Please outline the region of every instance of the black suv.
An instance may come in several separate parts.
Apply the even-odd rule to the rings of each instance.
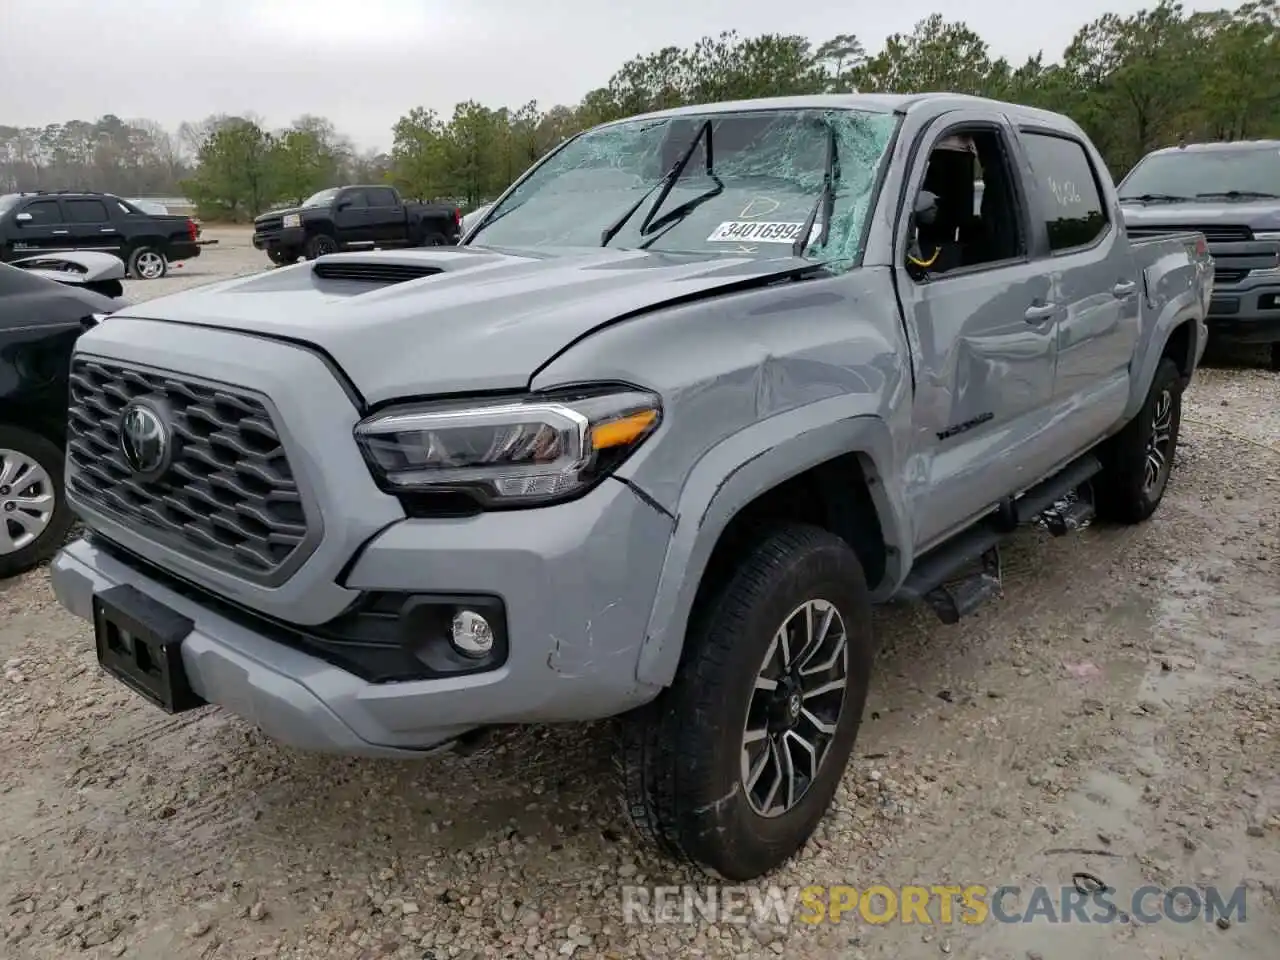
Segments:
[[[60,191],[0,195],[0,263],[33,256],[78,251],[98,251],[113,254],[125,262],[129,276],[147,280],[165,277],[169,263],[199,257],[198,227],[192,219],[183,216],[149,214],[112,194]]]

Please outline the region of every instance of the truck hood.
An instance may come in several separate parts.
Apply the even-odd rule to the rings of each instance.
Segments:
[[[1146,203],[1127,201],[1121,204],[1126,225],[1149,227],[1176,226],[1247,226],[1255,232],[1280,232],[1280,200],[1257,201],[1193,201],[1177,203],[1156,202]]]
[[[217,327],[309,344],[329,354],[370,405],[405,397],[525,388],[536,370],[569,345],[602,326],[665,306],[810,274],[821,265],[788,256],[770,259],[713,255],[679,255],[608,249],[584,251],[501,251],[492,248],[442,247],[402,251],[338,254],[302,264],[201,287],[135,305],[120,313],[136,318]]]

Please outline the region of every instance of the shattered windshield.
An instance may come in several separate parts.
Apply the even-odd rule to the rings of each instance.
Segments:
[[[809,235],[808,257],[831,262],[855,260],[877,177],[898,120],[894,115],[855,110],[790,109],[706,114],[626,121],[585,132],[558,151],[497,205],[469,242],[484,246],[523,248],[607,247],[668,252],[753,254],[765,257],[787,256],[821,195],[832,139],[835,147],[833,217],[825,244],[818,243],[823,227],[821,210]],[[648,214],[661,193],[660,182],[692,148],[687,164],[660,208]],[[612,237],[606,234],[634,206],[634,212]]]
[[[1120,199],[1138,199],[1148,196],[1193,199],[1228,197],[1238,194],[1265,198],[1280,195],[1280,149],[1250,145],[1234,149],[1191,150],[1154,154],[1139,162],[1121,184]]]

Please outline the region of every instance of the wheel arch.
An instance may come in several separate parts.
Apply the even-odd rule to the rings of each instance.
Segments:
[[[851,545],[862,562],[874,598],[884,598],[899,581],[909,560],[904,512],[883,479],[882,468],[891,462],[892,447],[887,425],[875,416],[846,417],[782,439],[771,430],[760,429],[747,445],[727,442],[704,457],[685,485],[677,512],[677,521],[658,586],[654,607],[637,664],[637,680],[657,686],[669,685],[678,665],[688,623],[697,602],[723,583],[738,545],[757,525],[774,519],[813,523],[837,533]]]

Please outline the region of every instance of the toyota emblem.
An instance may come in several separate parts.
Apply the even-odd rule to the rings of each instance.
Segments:
[[[160,411],[146,401],[134,400],[122,411],[120,427],[120,448],[127,466],[137,475],[154,478],[167,470],[172,454],[172,437],[170,429]]]

